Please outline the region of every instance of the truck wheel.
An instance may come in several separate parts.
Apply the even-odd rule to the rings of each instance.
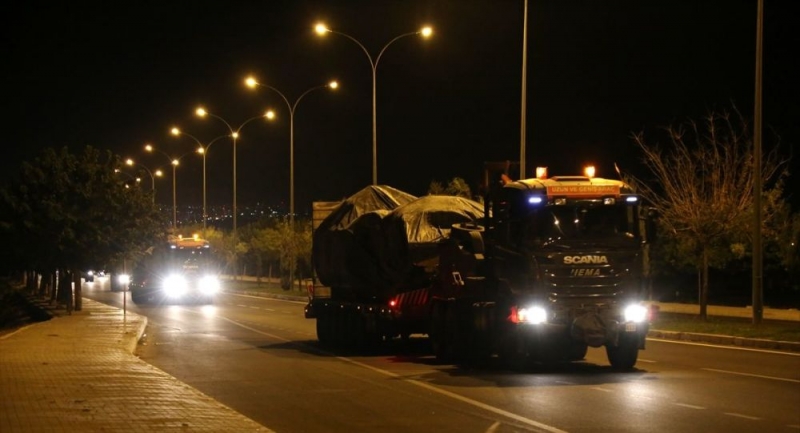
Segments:
[[[138,291],[131,291],[131,300],[136,304],[141,304],[145,302],[145,299],[140,295]]]
[[[627,336],[623,334],[619,336],[618,346],[606,345],[606,350],[608,359],[612,367],[619,370],[629,370],[633,368],[636,363],[638,358],[639,346],[635,336]]]
[[[445,312],[445,318],[444,335],[446,358],[450,360],[450,362],[459,362],[463,356],[462,331],[460,330],[458,314],[454,305],[450,305]]]
[[[447,344],[445,338],[445,333],[446,325],[445,320],[446,304],[437,301],[432,308],[431,330],[430,337],[433,353],[439,363],[445,363],[449,362]]]
[[[316,329],[317,337],[320,343],[324,346],[331,346],[333,338],[332,337],[332,322],[330,314],[322,314],[317,317],[316,322]]]
[[[578,361],[582,360],[586,357],[588,350],[588,345],[581,343],[574,342],[569,346],[568,353],[568,361]]]

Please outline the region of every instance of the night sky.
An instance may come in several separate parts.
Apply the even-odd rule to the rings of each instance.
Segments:
[[[297,213],[305,213],[313,200],[338,200],[372,183],[371,66],[360,46],[340,35],[317,36],[312,27],[319,21],[358,40],[373,57],[394,37],[430,24],[435,30],[430,40],[408,35],[388,46],[377,66],[378,182],[421,196],[433,179],[445,183],[457,175],[477,187],[485,161],[518,160],[520,149],[523,0],[428,0],[316,1],[292,0],[200,2],[26,2],[3,14],[3,175],[16,171],[23,160],[31,160],[40,148],[69,146],[77,152],[89,145],[131,158],[153,170],[167,166],[166,155],[143,153],[145,142],[174,157],[184,155],[177,170],[178,205],[202,205],[202,157],[191,153],[197,144],[189,137],[176,138],[168,133],[173,125],[206,143],[229,132],[221,121],[193,116],[199,104],[234,127],[272,107],[279,117],[272,124],[254,120],[243,128],[237,146],[238,206],[259,202],[287,206],[289,199],[289,109],[277,93],[261,88],[253,92],[242,81],[249,74],[280,90],[293,103],[305,91],[335,78],[342,86],[336,91],[316,90],[304,96],[295,109],[295,200]],[[527,165],[530,173],[536,165],[547,165],[551,174],[577,174],[583,164],[594,163],[600,176],[614,177],[614,162],[624,171],[641,174],[642,166],[631,132],[648,131],[734,105],[749,118],[753,113],[757,0],[529,1],[528,33]],[[764,102],[765,148],[773,143],[769,130],[779,133],[786,156],[800,143],[798,15],[792,1],[765,0],[764,57]],[[232,144],[217,139],[207,155],[208,205],[232,203]],[[156,179],[157,202],[171,206],[173,185],[170,178]],[[789,188],[800,187],[799,173],[793,175]]]

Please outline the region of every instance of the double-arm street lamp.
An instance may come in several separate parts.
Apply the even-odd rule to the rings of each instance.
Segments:
[[[227,127],[231,137],[233,146],[233,206],[232,208],[233,214],[233,275],[235,279],[237,274],[236,265],[237,222],[237,155],[236,146],[239,133],[244,126],[254,120],[261,119],[272,120],[275,116],[272,110],[267,110],[264,114],[250,118],[243,122],[238,128],[234,129],[227,120],[221,117],[208,111],[201,107],[195,110],[196,115],[202,118],[207,117],[212,117],[222,122]]]
[[[320,89],[327,88],[334,90],[338,88],[338,82],[334,81],[321,85],[316,86],[308,89],[304,92],[291,104],[287,97],[275,87],[259,82],[253,77],[249,77],[245,79],[245,83],[249,88],[263,87],[274,91],[283,99],[287,106],[290,116],[290,190],[289,211],[290,219],[293,223],[295,213],[294,198],[294,115],[297,107],[301,99],[310,92]]]
[[[179,164],[179,160],[186,155],[176,158],[174,158],[162,151],[149,144],[145,144],[145,151],[150,152],[148,153],[158,152],[166,157],[169,161],[172,166],[173,200],[173,230],[177,230],[177,209],[176,186],[176,169]]]
[[[192,135],[183,131],[176,127],[173,127],[170,132],[175,136],[180,136],[182,135],[191,138],[198,145],[197,152],[201,155],[203,160],[203,234],[204,238],[207,225],[208,216],[207,209],[207,198],[206,190],[207,192],[206,171],[206,157],[211,146],[219,139],[229,137],[229,135],[223,135],[214,139],[206,145],[205,145],[198,139]]]
[[[355,38],[347,34],[337,31],[329,29],[325,24],[319,23],[315,27],[315,32],[321,36],[330,33],[337,34],[343,36],[357,44],[363,51],[366,55],[370,63],[372,71],[372,152],[373,159],[372,165],[372,181],[373,185],[377,185],[377,134],[376,97],[376,75],[377,67],[381,57],[387,48],[394,42],[404,37],[414,35],[420,35],[424,38],[429,38],[432,34],[432,27],[424,27],[420,30],[401,34],[395,37],[383,46],[374,60],[367,49]]]
[[[141,168],[150,176],[151,180],[151,191],[153,203],[155,203],[155,177],[159,177],[163,176],[163,172],[161,170],[157,170],[154,172],[145,166],[141,164],[134,162],[134,159],[129,158],[124,162],[129,166],[137,166]]]

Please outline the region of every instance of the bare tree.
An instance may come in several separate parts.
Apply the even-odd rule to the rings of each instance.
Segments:
[[[764,158],[760,175],[753,165],[752,134],[746,121],[736,109],[731,112],[710,112],[700,124],[691,120],[679,125],[665,128],[668,145],[650,144],[642,131],[631,136],[643,152],[643,161],[653,177],[652,182],[634,178],[638,191],[660,214],[661,227],[683,246],[682,250],[692,255],[698,274],[700,317],[705,320],[707,316],[709,266],[722,245],[731,248],[734,239],[748,239],[752,218],[754,176],[761,175],[764,188],[763,194],[768,194],[787,173],[785,161],[780,161],[777,144]],[[770,220],[769,209],[765,209],[765,224]]]

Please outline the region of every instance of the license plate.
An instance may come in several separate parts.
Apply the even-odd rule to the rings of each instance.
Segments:
[[[628,332],[636,332],[637,328],[637,327],[636,323],[630,322],[625,324],[625,331]]]

